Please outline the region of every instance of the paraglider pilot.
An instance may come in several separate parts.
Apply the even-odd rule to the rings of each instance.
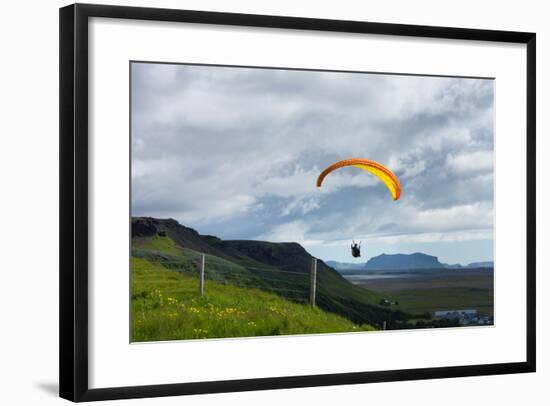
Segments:
[[[355,243],[355,241],[352,241],[351,249],[352,253],[352,256],[356,258],[361,256],[360,251],[361,246],[361,242],[358,243],[360,244]]]

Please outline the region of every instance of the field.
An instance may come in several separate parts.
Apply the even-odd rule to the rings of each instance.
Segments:
[[[132,324],[131,333],[133,342],[162,340],[200,339],[209,338],[264,336],[295,334],[329,333],[374,330],[369,324],[356,324],[338,315],[305,305],[292,302],[274,294],[259,289],[245,288],[208,280],[205,286],[205,294],[201,297],[198,292],[198,278],[185,273],[171,270],[142,258],[132,258]]]
[[[461,273],[450,274],[446,272],[440,274],[416,275],[365,280],[353,280],[358,285],[380,293],[388,294],[388,298],[399,302],[399,308],[404,311],[415,314],[445,310],[477,309],[482,315],[493,316],[493,274],[486,272],[475,272],[461,271]]]

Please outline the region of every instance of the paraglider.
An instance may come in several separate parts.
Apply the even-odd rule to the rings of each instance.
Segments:
[[[353,166],[364,170],[374,175],[386,185],[392,196],[393,200],[399,200],[401,193],[401,185],[394,173],[384,166],[374,161],[360,158],[353,158],[339,161],[329,166],[321,172],[315,184],[320,188],[326,176],[337,169],[348,166]],[[360,241],[359,244],[352,240],[351,250],[352,256],[356,258],[361,256],[360,247]]]

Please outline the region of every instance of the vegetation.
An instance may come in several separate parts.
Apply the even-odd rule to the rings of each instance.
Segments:
[[[198,294],[198,279],[189,272],[175,272],[145,258],[132,257],[132,342],[144,341],[236,337],[299,334],[327,333],[374,330],[369,324],[355,324],[346,318],[303,304],[296,303],[260,289],[236,286],[210,280],[206,281],[204,297]]]
[[[486,289],[480,289],[456,287],[450,288],[415,289],[393,292],[393,296],[399,298],[402,308],[411,313],[431,313],[441,310],[452,310],[475,309],[482,315],[493,315],[493,291]]]
[[[177,244],[169,237],[161,237],[156,235],[151,237],[137,238],[133,238],[133,256],[139,258],[147,259],[150,263],[161,264],[164,268],[183,272],[198,277],[198,266],[201,259],[201,254],[194,250],[182,247]],[[207,279],[223,283],[230,283],[239,286],[257,286],[261,283],[256,276],[245,268],[232,262],[213,255],[206,254],[206,265]]]
[[[430,275],[412,277],[377,279],[363,282],[359,285],[388,295],[399,302],[400,308],[409,313],[417,315],[443,310],[454,310],[475,309],[482,315],[492,316],[494,299],[493,273],[486,271],[455,271],[434,273]]]
[[[159,220],[147,218],[134,218],[133,229],[141,225],[141,233],[132,238],[132,255],[160,265],[167,269],[176,270],[197,277],[201,253],[206,253],[206,265],[205,276],[207,280],[242,287],[254,288],[273,293],[297,303],[309,303],[310,279],[309,270],[312,257],[297,243],[274,243],[262,241],[225,241],[212,236],[200,235],[194,230],[180,225],[173,220]],[[317,293],[316,304],[320,309],[341,315],[356,324],[371,324],[380,329],[385,324],[387,329],[396,328],[411,316],[400,310],[398,306],[386,307],[378,305],[385,295],[354,285],[320,260],[317,275]]]

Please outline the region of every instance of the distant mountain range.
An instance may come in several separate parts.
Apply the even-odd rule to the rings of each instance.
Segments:
[[[365,263],[356,264],[352,263],[346,263],[334,261],[326,261],[326,264],[338,271],[354,271],[363,272],[370,271],[399,270],[406,271],[410,270],[427,269],[462,269],[485,268],[492,268],[494,265],[492,261],[478,262],[471,263],[467,265],[441,263],[436,256],[427,255],[423,253],[418,252],[411,254],[382,254],[371,258]]]

